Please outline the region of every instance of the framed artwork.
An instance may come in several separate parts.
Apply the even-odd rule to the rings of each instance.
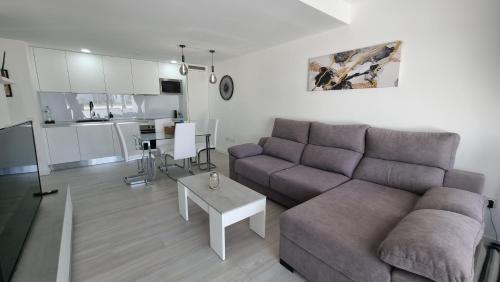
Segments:
[[[399,68],[401,57],[401,51],[402,41],[396,41],[373,46],[341,52],[309,59],[308,70],[308,91],[315,91],[340,90],[349,89],[379,88],[386,87],[397,87],[399,80]]]

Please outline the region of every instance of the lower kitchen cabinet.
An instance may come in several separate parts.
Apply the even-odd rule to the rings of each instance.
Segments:
[[[72,162],[76,161],[80,161],[80,152],[77,131],[76,127],[54,127],[52,128],[46,128],[47,143],[48,143],[50,158],[52,165],[56,164]]]
[[[80,160],[87,160],[108,157],[114,156],[115,154],[112,130],[113,130],[113,126],[110,124],[95,124],[88,124],[76,127],[77,131],[79,145],[80,155]]]

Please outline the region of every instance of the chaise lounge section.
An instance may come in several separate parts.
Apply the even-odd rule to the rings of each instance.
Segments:
[[[280,261],[312,281],[472,281],[475,249],[482,235],[484,222],[484,199],[481,195],[485,176],[480,174],[452,169],[460,137],[453,133],[430,133],[397,131],[370,127],[366,125],[330,125],[322,123],[276,119],[271,138],[262,138],[259,144],[244,144],[229,148],[231,177],[291,209],[283,213],[280,220]]]

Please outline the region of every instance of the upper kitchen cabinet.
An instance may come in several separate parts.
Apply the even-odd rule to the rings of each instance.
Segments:
[[[69,92],[71,91],[70,87],[66,57],[66,52],[64,51],[40,48],[34,48],[34,55],[36,70],[38,81],[38,91],[55,92]]]
[[[159,74],[160,78],[176,79],[183,80],[185,79],[185,76],[181,75],[179,71],[179,67],[181,67],[177,64],[167,63],[160,63],[159,66]]]
[[[96,55],[72,52],[67,52],[67,60],[69,77],[70,79],[71,91],[77,93],[105,93],[106,91],[102,58],[102,57]]]
[[[129,59],[114,57],[104,56],[103,58],[104,72],[107,92],[111,94],[133,94],[134,92],[132,80],[132,73],[131,60]]]
[[[159,66],[158,62],[145,61],[132,59],[131,61],[134,91],[134,94],[149,94],[158,95],[160,94],[159,87]]]

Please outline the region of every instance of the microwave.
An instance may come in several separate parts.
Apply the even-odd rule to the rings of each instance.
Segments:
[[[163,94],[178,94],[176,95],[182,94],[182,82],[181,80],[160,78],[160,93]]]

